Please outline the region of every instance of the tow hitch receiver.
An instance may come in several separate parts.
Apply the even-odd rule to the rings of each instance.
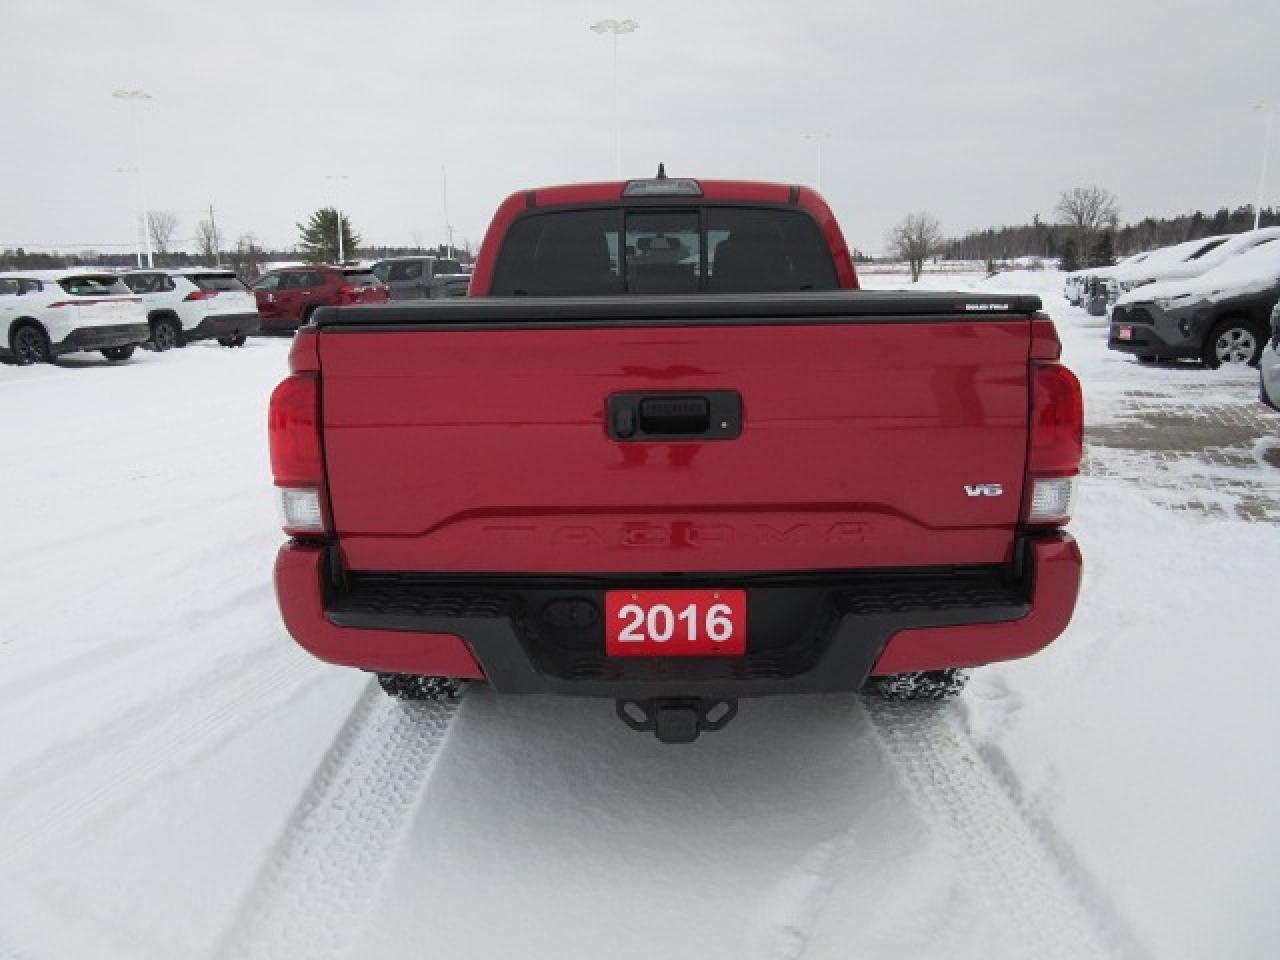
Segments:
[[[738,712],[737,701],[732,699],[689,698],[653,698],[641,700],[618,700],[615,705],[618,716],[630,728],[639,732],[653,732],[659,741],[668,744],[681,744],[694,742],[701,733],[718,731],[728,724]]]

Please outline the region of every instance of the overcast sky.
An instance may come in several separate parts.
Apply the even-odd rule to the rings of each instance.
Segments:
[[[141,108],[141,146],[150,205],[176,214],[184,247],[209,202],[228,241],[248,231],[273,247],[295,243],[295,223],[320,204],[340,203],[366,241],[390,245],[444,240],[441,166],[448,170],[448,206],[456,237],[478,242],[498,201],[520,187],[614,177],[613,117],[621,119],[625,177],[649,176],[663,160],[670,174],[816,183],[816,148],[805,134],[825,134],[821,184],[854,246],[877,251],[889,227],[908,211],[929,210],[949,233],[1050,216],[1059,190],[1093,182],[1117,192],[1125,219],[1252,203],[1257,189],[1265,122],[1253,104],[1280,98],[1280,4],[1274,0],[1059,2],[756,2],[749,0],[402,2],[27,2],[0,0],[0,80],[7,95],[0,161],[0,246],[131,249],[138,202],[135,145],[127,105],[111,98],[113,88],[138,88],[155,97]],[[610,40],[587,29],[604,17],[633,18],[641,29],[619,41],[619,95],[612,100]],[[1280,129],[1277,125],[1266,202],[1280,202]]]

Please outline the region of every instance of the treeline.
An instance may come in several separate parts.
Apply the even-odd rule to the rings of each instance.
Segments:
[[[1037,214],[1030,224],[1000,227],[970,232],[959,238],[946,240],[940,255],[945,259],[960,260],[1005,261],[1027,256],[1057,259],[1063,256],[1066,245],[1076,232],[1074,227],[1043,222]],[[1115,256],[1124,257],[1143,251],[1209,236],[1242,232],[1253,228],[1254,210],[1250,204],[1232,210],[1224,207],[1209,216],[1200,211],[1169,218],[1149,218],[1108,231]],[[1280,226],[1280,210],[1268,207],[1261,210],[1260,226]]]

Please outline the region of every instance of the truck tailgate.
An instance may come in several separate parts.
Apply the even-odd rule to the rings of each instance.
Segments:
[[[325,456],[332,518],[349,570],[458,573],[643,573],[783,571],[997,563],[1010,560],[1020,506],[1027,443],[1029,310],[1017,301],[994,307],[937,302],[880,316],[870,311],[878,297],[846,315],[816,315],[778,299],[776,319],[757,303],[739,322],[727,308],[705,318],[675,316],[669,304],[654,304],[648,321],[632,299],[621,315],[600,299],[600,322],[467,322],[467,314],[431,313],[429,305],[333,311],[321,319],[319,340]],[[741,433],[734,439],[622,442],[609,436],[606,412],[611,394],[695,394],[732,390],[742,397]]]

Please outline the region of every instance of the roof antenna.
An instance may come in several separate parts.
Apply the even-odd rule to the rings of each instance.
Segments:
[[[657,179],[662,180],[667,179],[667,175],[665,171],[665,164],[660,161],[657,174]]]

